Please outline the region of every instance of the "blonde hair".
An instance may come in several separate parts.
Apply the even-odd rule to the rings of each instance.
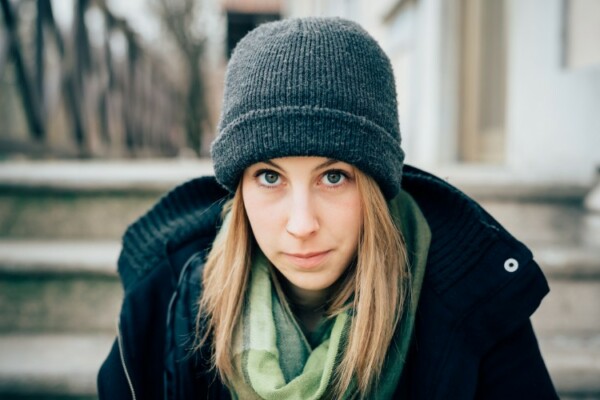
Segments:
[[[356,169],[355,178],[361,199],[362,223],[355,265],[348,270],[327,310],[327,315],[333,317],[351,308],[353,316],[344,355],[335,373],[335,397],[341,397],[355,378],[360,396],[365,397],[378,380],[397,325],[404,310],[409,280],[405,245],[401,234],[394,222],[382,193],[375,180]],[[197,329],[199,335],[202,321],[208,324],[200,339],[198,347],[212,338],[212,364],[217,370],[223,382],[227,384],[235,374],[231,353],[234,331],[241,314],[248,282],[253,243],[251,229],[245,211],[240,184],[230,205],[230,225],[224,234],[216,238],[204,268],[203,285]]]

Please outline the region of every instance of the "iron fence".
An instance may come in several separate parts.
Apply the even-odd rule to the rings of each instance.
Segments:
[[[74,0],[71,29],[63,29],[57,24],[51,0],[0,0],[3,24],[0,22],[0,81],[11,72],[13,83],[4,83],[0,95],[0,107],[4,107],[5,120],[11,119],[13,111],[5,105],[10,101],[23,111],[26,135],[15,135],[10,123],[0,121],[0,145],[4,152],[18,151],[34,155],[54,155],[83,157],[108,156],[173,156],[185,143],[181,122],[183,118],[177,92],[164,73],[157,57],[147,50],[125,20],[112,13],[104,0]]]

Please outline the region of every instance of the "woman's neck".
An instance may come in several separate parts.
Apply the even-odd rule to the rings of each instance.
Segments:
[[[310,291],[287,285],[286,290],[288,298],[295,308],[306,310],[314,310],[323,309],[328,299],[329,293],[327,289],[316,291]]]
[[[308,290],[300,288],[290,283],[280,272],[273,268],[271,272],[278,291],[285,299],[288,305],[289,309],[294,315],[305,334],[311,333],[315,332],[325,316],[333,292],[337,290],[337,284],[332,285],[331,287],[320,290]]]
[[[297,320],[301,328],[307,336],[315,332],[322,321],[324,316],[324,308],[322,307],[317,309],[307,308],[293,304],[291,304],[291,309]]]
[[[310,291],[295,287],[286,282],[285,287],[286,296],[289,302],[291,310],[294,314],[299,322],[303,331],[310,333],[314,332],[324,317],[327,302],[330,294],[328,289],[316,291]]]

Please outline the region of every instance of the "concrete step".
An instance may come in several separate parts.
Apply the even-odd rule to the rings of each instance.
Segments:
[[[542,246],[533,249],[535,259],[542,268],[549,282],[550,292],[543,301],[540,307],[533,316],[532,320],[537,332],[543,335],[552,335],[561,334],[565,335],[580,334],[591,335],[595,333],[600,333],[600,248],[592,247],[558,246]]]
[[[539,345],[556,387],[561,394],[561,398],[584,399],[600,399],[600,330],[594,334],[585,336],[579,335],[566,336],[560,335],[547,337],[539,336]]]
[[[31,160],[21,161],[0,161],[0,186],[6,187],[60,190],[69,188],[80,191],[106,191],[135,189],[159,191],[163,191],[181,182],[203,175],[213,175],[213,170],[210,159],[138,159],[134,160],[63,160],[35,161]]]
[[[127,226],[152,206],[160,196],[173,187],[194,177],[213,174],[209,160],[137,160],[133,161],[86,161],[0,162],[0,237],[36,239],[119,239]]]
[[[192,178],[214,173],[209,159],[196,160],[77,161],[0,162],[0,238],[47,239],[119,239],[127,226],[153,205],[160,196],[175,186]],[[582,204],[587,188],[581,184],[569,187],[548,183],[516,182],[509,172],[483,174],[479,168],[438,171],[438,175],[447,179],[481,201],[482,205],[517,237],[529,245],[546,244],[563,244],[600,247],[600,214],[587,213]]]
[[[160,197],[178,183],[159,189],[133,186],[129,188],[104,188],[100,185],[94,189],[90,188],[48,187],[6,187],[0,181],[0,238],[43,239],[119,239],[128,225],[153,206]],[[483,206],[518,239],[530,245],[562,245],[595,246],[600,248],[600,214],[586,213],[581,204],[565,203],[535,203],[501,202],[487,200],[482,202]]]
[[[5,399],[19,398],[44,399],[92,399],[97,398],[96,377],[100,366],[108,354],[114,340],[115,336],[106,334],[87,334],[83,335],[71,334],[2,334],[0,338],[0,398]]]
[[[108,353],[114,339],[113,335],[79,335],[71,334],[7,335],[0,335],[0,398],[21,398],[26,397],[39,399],[60,398],[64,397],[93,399],[96,393],[96,376],[100,365]],[[584,337],[559,337],[541,338],[540,346],[556,387],[564,398],[583,399],[600,398],[600,336]]]
[[[122,298],[122,287],[115,272],[120,244],[112,241],[36,241],[0,240],[0,332],[24,331],[41,332],[64,332],[113,331]],[[585,247],[542,246],[533,249],[536,259],[544,271],[549,281],[551,291],[533,318],[536,329],[543,334],[589,334],[600,331],[600,249]]]
[[[552,280],[580,280],[585,281],[596,280],[600,280],[600,246],[584,246],[562,245],[545,245],[531,247],[535,259],[539,265],[541,265],[547,277]]]
[[[160,192],[137,189],[93,192],[67,189],[63,190],[33,189],[9,189],[0,187],[0,238],[41,239],[109,239],[118,240],[123,234],[127,226],[134,221],[153,205],[160,196]]]
[[[0,242],[0,332],[114,332],[122,298],[122,288],[116,273],[117,258],[120,247],[119,242],[44,242],[5,240]]]
[[[550,292],[544,299],[538,310],[534,313],[532,320],[536,331],[544,335],[555,334],[569,335],[576,334],[591,334],[600,332],[600,281],[583,281],[549,280]]]
[[[514,236],[529,246],[579,246],[600,248],[600,215],[587,212],[581,203],[573,202],[525,202],[490,200],[484,200],[480,203],[494,217]]]

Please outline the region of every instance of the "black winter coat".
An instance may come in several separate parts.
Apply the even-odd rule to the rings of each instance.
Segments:
[[[542,357],[529,318],[549,290],[544,276],[527,248],[513,237],[475,202],[446,182],[410,166],[405,166],[402,186],[418,203],[431,229],[432,236],[411,346],[397,397],[415,399],[558,399]],[[125,290],[119,325],[119,334],[98,375],[98,390],[101,399],[226,399],[230,395],[207,365],[208,350],[191,353],[203,263],[218,228],[220,211],[228,195],[210,176],[185,183],[162,198],[152,209],[125,232],[118,268]]]

